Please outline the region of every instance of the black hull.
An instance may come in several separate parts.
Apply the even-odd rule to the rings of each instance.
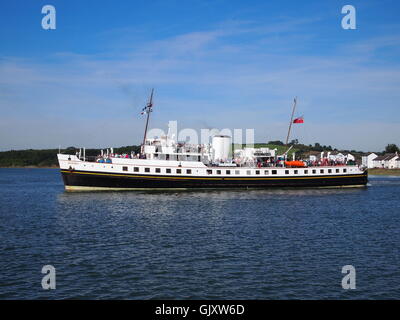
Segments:
[[[102,189],[184,189],[193,188],[197,189],[226,188],[263,188],[286,187],[338,187],[365,186],[368,181],[368,177],[367,172],[361,174],[347,175],[324,176],[274,177],[195,177],[173,176],[166,176],[123,174],[105,173],[61,170],[62,177],[67,190]]]

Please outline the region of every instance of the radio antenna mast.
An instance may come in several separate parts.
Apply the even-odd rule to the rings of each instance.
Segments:
[[[144,132],[144,136],[142,146],[142,154],[144,150],[144,144],[145,146],[147,132],[150,115],[151,111],[152,112],[153,103],[153,99],[154,87],[151,92],[151,94],[149,100],[147,104],[143,109],[142,113],[146,113],[147,115],[145,128]]]
[[[297,97],[295,97],[294,100],[293,107],[292,111],[291,118],[290,122],[287,136],[285,145],[289,144],[288,143],[290,134],[293,121],[293,119],[294,115],[297,102]]]

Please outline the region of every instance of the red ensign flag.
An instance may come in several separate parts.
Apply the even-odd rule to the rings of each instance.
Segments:
[[[304,118],[302,117],[300,117],[295,119],[294,118],[293,123],[304,123]]]

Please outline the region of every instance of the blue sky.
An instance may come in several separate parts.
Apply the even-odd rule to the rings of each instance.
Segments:
[[[141,1],[28,1],[1,1],[0,38],[0,150],[32,148],[52,148],[73,146],[102,147],[138,144],[142,137],[144,120],[139,114],[152,86],[156,91],[154,112],[150,127],[165,128],[168,120],[178,120],[178,128],[255,128],[256,142],[285,139],[293,97],[298,96],[298,115],[304,115],[305,123],[294,127],[293,137],[307,144],[317,142],[342,148],[380,151],[389,143],[400,144],[399,124],[400,78],[400,2],[392,0],[306,1],[236,1],[214,0],[180,1],[163,0],[147,2]],[[41,26],[41,7],[47,3],[56,7],[57,30],[43,30]],[[341,9],[346,3],[356,7],[357,30],[344,30],[341,26]]]

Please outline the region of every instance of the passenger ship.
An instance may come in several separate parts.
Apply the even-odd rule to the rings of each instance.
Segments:
[[[140,154],[118,155],[113,153],[112,149],[104,151],[94,159],[85,156],[84,149],[75,155],[58,153],[58,160],[66,190],[72,191],[95,190],[146,190],[151,189],[164,190],[187,189],[241,188],[314,187],[355,187],[366,186],[368,179],[367,170],[357,166],[344,163],[335,165],[308,166],[306,162],[300,161],[287,161],[287,153],[280,156],[276,154],[276,149],[262,148],[248,148],[233,150],[230,136],[214,135],[210,144],[195,145],[177,142],[173,136],[168,135],[158,138],[147,139],[146,134],[149,121],[149,116],[152,111],[152,93],[149,102],[143,110],[147,115],[145,132]]]

